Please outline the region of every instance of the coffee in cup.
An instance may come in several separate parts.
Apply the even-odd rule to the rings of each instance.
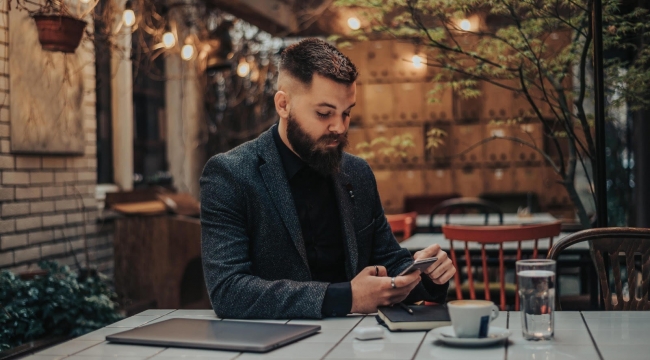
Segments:
[[[447,303],[453,329],[457,337],[462,338],[483,338],[487,337],[490,322],[497,318],[499,314],[499,309],[493,302],[485,300],[457,300]]]

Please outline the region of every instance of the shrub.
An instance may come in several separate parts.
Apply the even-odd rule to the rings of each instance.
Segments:
[[[31,280],[23,280],[9,271],[0,271],[0,351],[4,350],[47,335],[65,335],[75,337],[120,320],[122,316],[117,312],[115,293],[108,284],[106,276],[94,270],[84,271],[79,275],[68,268],[52,261],[38,263],[40,267],[48,273],[43,276],[37,276]]]

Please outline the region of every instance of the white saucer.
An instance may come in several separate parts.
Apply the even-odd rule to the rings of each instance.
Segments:
[[[432,330],[432,334],[439,340],[448,345],[457,346],[463,346],[474,347],[491,345],[505,340],[512,334],[510,330],[503,328],[491,326],[489,327],[488,336],[485,338],[457,338],[452,326],[444,326]]]

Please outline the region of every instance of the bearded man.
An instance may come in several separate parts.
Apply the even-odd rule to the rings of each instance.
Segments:
[[[354,64],[334,47],[320,39],[307,39],[286,48],[281,55],[277,92],[274,99],[279,122],[257,138],[225,153],[213,156],[206,164],[201,179],[202,258],[207,289],[215,313],[222,318],[315,318],[375,312],[378,307],[403,302],[410,303],[423,300],[441,303],[445,301],[449,279],[454,275],[455,269],[446,253],[434,245],[411,256],[407,250],[401,249],[392,233],[382,208],[373,172],[364,160],[344,152],[351,111],[355,104],[357,70]],[[415,259],[438,257],[428,269],[398,276]]]

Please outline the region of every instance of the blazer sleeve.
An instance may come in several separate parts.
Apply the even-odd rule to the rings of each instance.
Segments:
[[[202,258],[206,287],[215,313],[222,318],[322,318],[321,308],[328,284],[323,282],[282,280],[268,281],[252,274],[252,264],[249,256],[250,246],[250,239],[247,233],[247,212],[246,195],[238,178],[241,166],[233,163],[232,170],[227,165],[231,160],[217,154],[209,160],[204,169],[200,180],[201,192],[201,204]]]
[[[394,236],[385,215],[377,188],[376,179],[368,166],[369,175],[372,180],[372,190],[374,194],[372,215],[375,226],[372,256],[371,263],[381,265],[386,267],[389,276],[396,276],[413,262],[413,258],[408,250],[401,248]],[[439,303],[444,303],[446,299],[449,282],[441,285],[435,284],[426,274],[422,274],[422,280],[420,284],[414,288],[404,302],[409,303],[413,303],[419,301],[427,301]]]

